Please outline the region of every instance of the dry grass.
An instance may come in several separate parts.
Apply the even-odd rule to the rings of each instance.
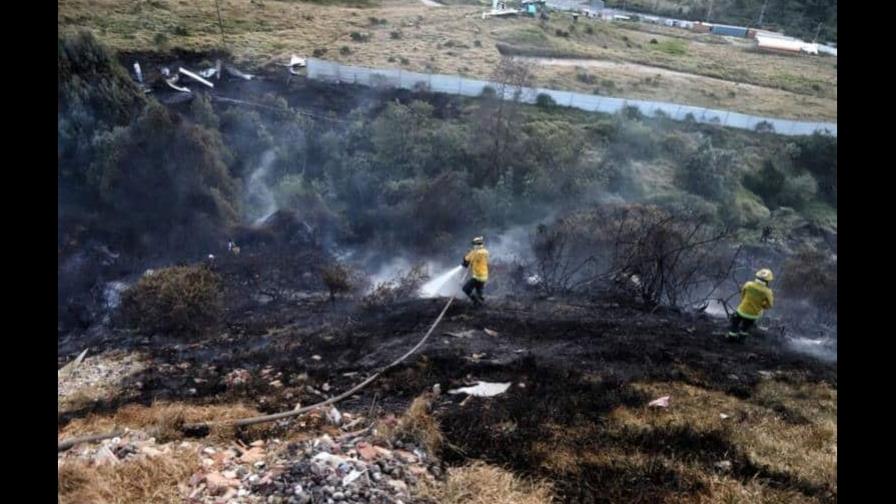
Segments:
[[[126,405],[111,414],[90,414],[83,418],[74,419],[58,432],[61,439],[106,432],[125,427],[150,431],[160,441],[177,439],[182,436],[180,427],[185,423],[242,418],[259,415],[258,411],[240,404],[218,405],[194,405],[179,403],[156,403],[149,407],[136,404]],[[230,439],[233,435],[233,429],[226,426],[213,428],[210,434],[216,439]],[[262,429],[258,433],[263,432],[264,425],[252,428]]]
[[[66,461],[60,465],[58,472],[58,503],[63,504],[114,504],[179,503],[185,501],[179,485],[187,480],[199,467],[199,458],[189,450],[180,450],[158,457],[129,460],[113,465],[93,465],[89,462],[75,459]]]
[[[441,448],[444,441],[444,437],[436,421],[431,414],[431,405],[432,399],[429,394],[424,394],[414,399],[412,403],[396,422],[382,421],[377,425],[377,432],[388,439],[399,440],[409,440],[419,444],[431,454],[437,454]]]
[[[706,43],[689,32],[671,29],[664,35],[589,20],[580,22],[569,38],[557,37],[554,30],[570,28],[568,18],[555,15],[543,31],[532,18],[482,20],[478,15],[483,7],[460,6],[430,8],[415,0],[387,0],[377,7],[357,8],[289,2],[266,2],[263,6],[242,2],[222,2],[227,46],[238,61],[255,66],[286,62],[292,53],[310,56],[315,49],[327,49],[324,58],[352,64],[464,75],[489,78],[501,57],[495,45],[501,43],[557,54],[578,54],[604,62],[627,62],[629,66],[605,66],[598,71],[601,80],[615,81],[616,90],[601,90],[603,94],[678,101],[705,106],[728,108],[749,113],[772,113],[776,116],[821,119],[836,118],[836,59],[755,54],[744,45]],[[159,1],[133,4],[109,0],[59,0],[58,28],[62,32],[87,27],[103,42],[122,50],[165,50],[175,47],[201,51],[221,47],[214,2]],[[575,69],[568,66],[539,66],[536,73],[539,85],[590,92],[596,87],[579,81]],[[664,75],[657,86],[644,81],[665,69],[692,75]],[[370,34],[370,41],[359,43],[352,40],[351,32]],[[370,16],[386,20],[385,24],[370,24]],[[393,30],[403,33],[398,40],[389,35]],[[660,50],[673,45],[684,52]],[[347,55],[339,52],[343,45],[351,50]],[[159,44],[160,33],[168,42]]]
[[[640,390],[652,397],[671,395],[671,407],[663,410],[645,407],[640,409],[618,408],[609,415],[609,432],[623,436],[646,436],[658,432],[675,432],[686,430],[701,435],[716,436],[727,441],[751,463],[769,472],[784,475],[836,494],[836,390],[825,384],[793,383],[767,381],[760,383],[754,396],[745,402],[722,393],[679,383],[656,383],[639,385]],[[732,483],[728,482],[712,487],[725,494],[759,492],[764,495],[775,492],[765,487],[731,487]],[[719,413],[731,416],[722,420]],[[760,502],[748,499],[742,502]]]
[[[424,499],[430,499],[441,504],[545,504],[555,502],[551,486],[546,482],[534,480],[526,480],[519,478],[507,470],[480,462],[476,462],[464,466],[449,469],[445,483],[426,483],[418,487],[418,496]]]

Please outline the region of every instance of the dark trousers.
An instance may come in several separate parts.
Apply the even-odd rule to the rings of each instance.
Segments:
[[[741,333],[745,334],[750,330],[755,323],[755,320],[749,319],[742,317],[736,312],[731,316],[731,327],[730,332],[735,333]]]
[[[483,290],[485,283],[474,278],[470,278],[463,287],[463,292],[475,302],[479,303],[484,301]],[[475,289],[475,297],[473,292]]]

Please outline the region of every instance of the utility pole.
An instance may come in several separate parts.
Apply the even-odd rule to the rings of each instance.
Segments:
[[[707,22],[711,21],[711,16],[714,3],[714,0],[710,0],[710,3],[708,11],[706,20]]]
[[[823,24],[823,22],[820,22],[818,25],[815,36],[813,42],[813,43],[817,43],[818,38],[820,33],[820,30]]]
[[[761,10],[758,21],[758,26],[761,27],[763,26],[764,15],[767,7],[768,0],[765,0],[761,9]]]
[[[226,46],[223,24],[220,8],[220,0],[215,0],[220,31],[222,39],[222,46]]]

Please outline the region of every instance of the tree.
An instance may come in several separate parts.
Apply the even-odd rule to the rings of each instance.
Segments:
[[[491,78],[495,82],[496,99],[483,99],[477,119],[478,124],[474,131],[473,144],[477,146],[482,158],[479,172],[474,174],[474,185],[494,185],[507,170],[507,163],[513,163],[513,150],[519,145],[516,136],[521,118],[520,103],[524,97],[525,88],[530,87],[533,77],[528,65],[509,57],[502,57]]]

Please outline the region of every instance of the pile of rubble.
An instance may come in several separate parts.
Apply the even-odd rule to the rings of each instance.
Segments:
[[[201,468],[180,488],[186,502],[198,504],[251,503],[303,504],[308,503],[383,503],[398,504],[411,501],[412,488],[424,479],[432,481],[444,474],[438,461],[416,446],[400,442],[390,444],[372,434],[370,428],[333,437],[328,434],[297,442],[285,442],[278,439],[255,441],[248,445],[238,441],[222,445],[184,441],[159,444],[155,439],[140,431],[127,431],[121,437],[79,446],[59,454],[59,467],[71,459],[86,460],[95,465],[127,463],[137,459],[165,456],[176,450],[190,450],[198,458]]]
[[[86,461],[94,465],[113,465],[137,459],[158,457],[170,454],[175,450],[183,449],[188,450],[196,450],[198,445],[194,442],[187,441],[170,443],[158,443],[155,438],[142,431],[125,429],[121,437],[116,437],[95,443],[79,445],[70,450],[58,454],[58,463],[60,467],[69,461]]]
[[[219,453],[212,448],[204,448],[203,471],[195,475],[190,482],[192,489],[188,497],[188,503],[258,502],[287,504],[324,503],[402,503],[410,500],[411,488],[423,478],[434,478],[443,474],[437,462],[416,447],[399,443],[392,447],[375,444],[375,440],[363,433],[345,435],[335,439],[326,434],[311,440],[286,443],[274,440],[268,443],[257,441],[248,446],[233,446]]]
[[[57,392],[60,409],[65,409],[64,407],[70,400],[87,398],[95,401],[112,395],[121,389],[121,382],[126,378],[145,370],[148,366],[145,356],[139,353],[115,350],[92,356],[88,356],[81,361],[65,367],[59,372]]]

